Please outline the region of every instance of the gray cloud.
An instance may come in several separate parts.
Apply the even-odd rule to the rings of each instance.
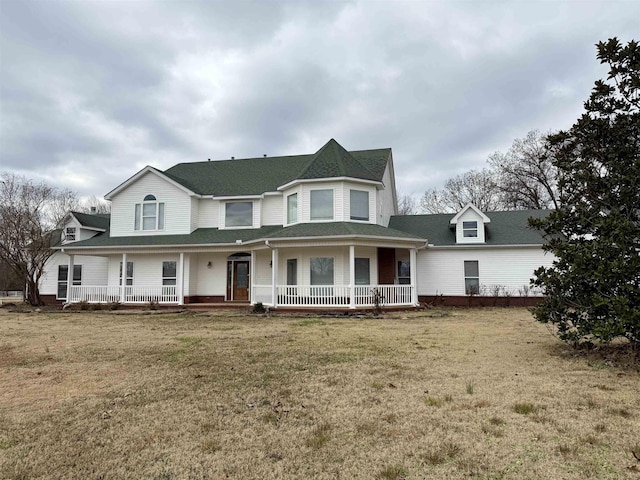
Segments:
[[[418,194],[469,168],[483,168],[489,153],[508,148],[512,141],[532,129],[549,130],[569,127],[580,113],[594,81],[605,76],[606,70],[596,61],[594,43],[615,36],[626,42],[636,35],[640,4],[622,1],[548,2],[263,2],[147,1],[123,2],[3,1],[0,16],[0,168],[37,176],[74,189],[83,195],[102,195],[147,164],[165,169],[177,162],[248,156],[311,153],[333,137],[350,149],[393,147],[399,189]]]

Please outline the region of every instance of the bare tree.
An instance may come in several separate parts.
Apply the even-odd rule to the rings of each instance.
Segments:
[[[80,211],[85,213],[104,214],[109,214],[111,210],[111,206],[110,203],[98,198],[94,195],[85,200],[81,202]]]
[[[494,173],[489,169],[469,171],[447,180],[442,189],[430,189],[425,192],[421,201],[421,209],[427,213],[450,213],[458,211],[466,205],[471,202],[482,211],[493,211],[501,209],[503,205],[500,200],[500,196]]]
[[[398,215],[414,215],[419,213],[419,206],[418,202],[415,197],[410,194],[400,193],[398,196]]]
[[[535,130],[529,132],[525,138],[515,140],[509,150],[505,153],[497,152],[489,157],[488,162],[495,170],[497,187],[500,192],[502,202],[507,209],[534,209],[559,208],[559,197],[557,185],[557,170],[552,163],[553,153],[546,141],[548,134],[544,135]]]
[[[77,198],[74,192],[53,187],[43,182],[37,184],[23,176],[5,172],[0,175],[0,260],[24,281],[26,289],[24,294],[25,300],[34,305],[42,305],[39,290],[39,282],[44,270],[45,262],[55,253],[51,248],[55,228],[69,210],[77,207]]]

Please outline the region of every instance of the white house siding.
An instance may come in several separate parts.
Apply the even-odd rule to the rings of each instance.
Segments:
[[[284,225],[283,214],[283,196],[279,194],[277,195],[267,195],[263,198],[261,212],[262,216],[261,221],[261,225]]]
[[[108,259],[104,257],[74,255],[74,265],[82,265],[82,285],[106,285],[108,274]],[[58,265],[68,265],[69,261],[68,255],[57,251],[46,263],[44,273],[40,283],[40,293],[43,295],[56,295],[58,282]]]
[[[485,236],[483,220],[481,216],[476,211],[469,207],[458,219],[456,225],[456,243],[461,244],[466,244],[485,243]],[[478,237],[463,237],[463,221],[476,221],[478,228]]]
[[[190,232],[192,232],[199,227],[199,209],[201,200],[195,197],[191,197],[190,222]]]
[[[540,247],[514,247],[505,246],[497,248],[486,247],[470,248],[459,248],[453,247],[449,249],[433,248],[418,251],[417,263],[418,263],[417,273],[418,295],[430,295],[461,296],[465,295],[464,268],[464,261],[478,261],[480,286],[488,288],[498,285],[505,287],[512,295],[519,296],[518,290],[528,286],[533,275],[534,270],[541,266],[550,266],[553,259],[552,255],[544,253]]]
[[[204,296],[225,295],[226,291],[227,267],[227,259],[230,254],[229,252],[215,252],[210,253],[199,253],[191,266],[195,265],[195,289],[191,288],[191,295]],[[211,262],[211,268],[208,267],[208,262]]]
[[[189,194],[154,173],[149,172],[117,194],[112,198],[111,215],[111,230],[110,235],[113,237],[143,235],[188,234],[191,230],[191,202]],[[163,202],[165,206],[164,218],[166,227],[161,231],[143,231],[134,229],[135,210],[135,204],[142,202],[145,196],[150,194],[154,195],[158,202]]]
[[[220,224],[219,222],[220,208],[220,201],[208,198],[199,200],[198,219],[198,228],[218,228]]]
[[[390,167],[392,162],[388,162],[383,178],[384,189],[377,190],[377,223],[384,226],[388,226],[389,220],[391,216],[396,214],[395,200],[394,197],[393,192],[395,185]]]
[[[127,254],[127,262],[134,262],[133,286],[162,286],[162,261],[175,261],[177,265],[179,261],[179,253],[168,253],[164,254]],[[116,256],[110,256],[109,261],[109,285],[119,285],[120,265],[122,258],[121,254]]]

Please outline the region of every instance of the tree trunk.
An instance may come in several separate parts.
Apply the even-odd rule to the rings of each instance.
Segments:
[[[42,306],[43,304],[42,300],[40,297],[39,290],[37,282],[30,278],[29,278],[26,285],[27,289],[27,301],[33,306]]]

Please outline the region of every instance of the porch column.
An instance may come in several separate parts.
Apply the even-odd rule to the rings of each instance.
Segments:
[[[274,308],[277,307],[277,294],[278,272],[278,249],[273,247],[272,252],[272,304]]]
[[[256,253],[253,249],[250,253],[251,257],[250,258],[249,283],[249,296],[250,304],[252,305],[256,303],[255,301],[254,283],[253,278],[255,274],[256,270]]]
[[[349,282],[350,296],[350,300],[349,309],[355,309],[355,246],[350,244],[349,249]]]
[[[69,258],[68,263],[67,288],[66,295],[66,303],[71,303],[71,291],[73,284],[74,259],[74,254],[68,254]]]
[[[127,272],[127,254],[123,252],[122,258],[121,275],[120,279],[121,283],[120,299],[120,303],[125,304],[126,294]]]
[[[177,287],[178,291],[178,304],[183,306],[184,302],[184,252],[180,252],[179,257],[178,270],[177,274],[178,274],[178,283]]]
[[[419,306],[418,300],[417,285],[417,249],[413,248],[410,251],[410,279],[412,298],[411,300],[414,306]]]

